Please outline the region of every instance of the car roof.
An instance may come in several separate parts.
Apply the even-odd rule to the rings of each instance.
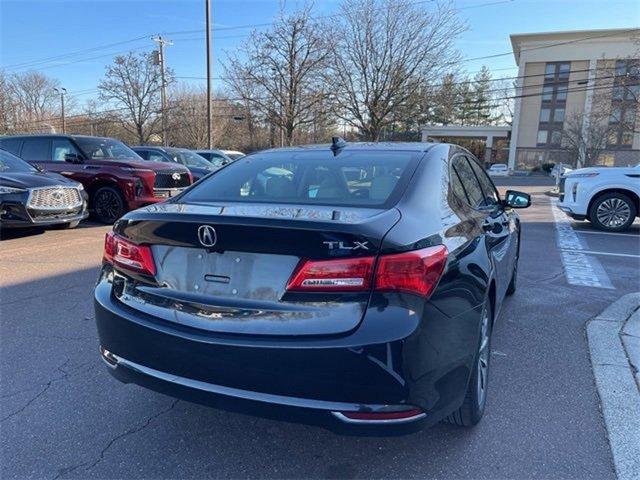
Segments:
[[[86,135],[64,134],[60,133],[35,133],[33,134],[20,134],[14,135],[0,136],[0,140],[9,139],[41,137],[62,138],[69,138],[73,139],[80,138],[87,138],[101,140],[112,140],[122,142],[118,138],[106,137]]]
[[[426,152],[436,145],[444,145],[440,143],[422,142],[345,142],[343,146],[339,149],[343,151],[348,150],[375,151],[403,151]],[[319,151],[326,150],[331,148],[331,144],[313,144],[307,145],[268,149],[261,152],[262,153],[284,151],[295,151],[299,152],[306,151]]]

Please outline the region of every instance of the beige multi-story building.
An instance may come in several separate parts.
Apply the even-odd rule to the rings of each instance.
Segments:
[[[515,170],[532,170],[545,164],[562,162],[580,166],[597,165],[620,166],[640,163],[640,116],[638,104],[640,91],[640,29],[618,29],[522,34],[510,35],[516,63],[519,69],[509,154],[509,168]]]

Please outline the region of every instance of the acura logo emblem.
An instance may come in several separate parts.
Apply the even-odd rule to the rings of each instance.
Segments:
[[[58,201],[62,200],[64,194],[63,193],[61,190],[56,190],[52,192],[52,195],[53,199]]]
[[[180,180],[181,176],[181,174],[177,172],[176,172],[172,174],[172,179],[177,181]]]
[[[203,246],[208,248],[212,247],[216,244],[217,240],[217,236],[216,232],[214,228],[208,225],[201,225],[198,229],[198,238],[200,242]]]

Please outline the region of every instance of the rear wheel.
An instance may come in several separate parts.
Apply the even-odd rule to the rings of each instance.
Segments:
[[[598,196],[593,202],[589,211],[589,219],[597,228],[607,231],[620,231],[628,229],[635,219],[637,212],[634,202],[626,195],[622,193],[613,192]]]
[[[461,426],[472,426],[478,423],[482,417],[485,409],[489,373],[492,323],[492,312],[489,300],[487,300],[482,312],[481,329],[477,352],[472,374],[470,379],[462,406],[446,418],[445,420],[450,423]]]
[[[121,193],[117,188],[111,187],[103,187],[98,189],[93,196],[93,208],[96,219],[101,222],[107,224],[112,224],[125,213],[125,202]]]

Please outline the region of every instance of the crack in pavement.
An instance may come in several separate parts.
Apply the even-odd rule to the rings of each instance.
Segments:
[[[178,399],[174,399],[170,406],[149,417],[141,426],[133,427],[109,440],[107,444],[102,449],[97,459],[90,464],[89,461],[59,469],[57,475],[51,480],[56,480],[67,474],[72,472],[82,467],[86,467],[84,471],[89,471],[101,462],[104,458],[108,450],[117,442],[121,439],[139,432],[147,428],[153,420],[173,410],[174,408],[180,400]]]
[[[42,389],[34,396],[25,403],[22,407],[1,419],[0,423],[4,422],[9,419],[19,414],[27,408],[43,395],[55,383],[67,379],[74,374],[87,372],[100,365],[93,360],[82,363],[72,368],[72,370],[66,370],[64,367],[69,363],[70,359],[66,359],[63,363],[55,368],[63,375],[59,377],[54,378],[45,383]],[[38,387],[34,386],[6,394],[3,394],[0,398],[4,399],[15,396],[19,394],[33,390]],[[94,364],[83,370],[81,368],[89,364]]]
[[[48,381],[42,389],[24,405],[22,407],[1,419],[0,422],[1,423],[21,413],[40,397],[46,393],[53,383],[67,378],[69,374],[63,368],[69,361],[71,359],[67,358],[61,365],[56,368],[63,374],[62,377],[54,378]]]

